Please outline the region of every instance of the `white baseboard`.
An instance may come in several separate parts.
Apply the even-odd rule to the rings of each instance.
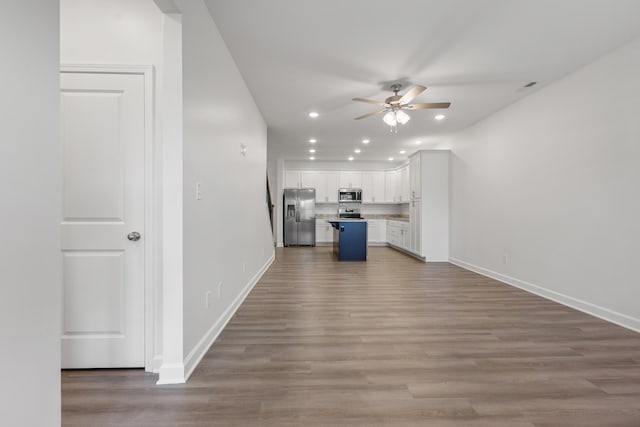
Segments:
[[[425,257],[423,257],[409,250],[395,245],[388,242],[388,246],[394,249],[404,253],[424,262],[427,262]]]
[[[640,333],[640,319],[629,316],[592,303],[587,302],[522,280],[509,276],[454,258],[450,258],[449,262],[463,268],[491,278],[534,294],[567,306],[626,328]]]
[[[158,385],[176,384],[180,384],[185,383],[186,379],[184,373],[185,372],[183,363],[176,363],[174,364],[163,364],[159,369],[159,380],[155,383]]]
[[[186,357],[184,363],[186,373],[184,377],[185,381],[189,378],[201,360],[238,309],[249,293],[275,260],[275,252],[245,286],[237,297],[233,301],[230,305],[199,341]]]

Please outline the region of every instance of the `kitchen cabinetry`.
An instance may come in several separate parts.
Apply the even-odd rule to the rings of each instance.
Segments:
[[[289,171],[285,171],[285,177],[284,188],[301,188],[302,186],[301,179],[301,175],[299,171],[291,171],[287,170]]]
[[[380,203],[385,201],[385,171],[373,171],[371,172],[362,172],[361,176],[363,203]]]
[[[323,219],[316,219],[316,245],[332,244],[333,240],[333,229],[330,223]]]
[[[395,203],[399,202],[399,171],[395,170],[390,171],[385,171],[385,201],[388,202]]]
[[[387,221],[387,228],[386,233],[387,237],[387,241],[389,244],[404,250],[410,250],[410,244],[409,223],[402,221],[393,221],[389,220],[391,221]]]
[[[411,157],[409,163],[409,186],[410,196],[411,200],[421,198],[421,194],[420,190],[421,186],[421,159],[419,154]]]
[[[285,172],[285,188],[316,188],[316,203],[337,203],[338,199],[338,172],[334,171],[307,171],[289,170]]]
[[[362,188],[362,172],[356,172],[340,171],[339,174],[339,188]]]
[[[415,167],[420,169],[419,180],[415,184],[414,188],[417,192],[410,205],[410,212],[411,234],[412,238],[411,251],[422,257],[427,261],[448,261],[449,249],[449,150],[422,150],[412,156],[410,160]]]
[[[316,203],[337,203],[338,199],[338,193],[337,172],[313,171],[301,171],[301,177],[302,187],[316,188]]]
[[[410,194],[410,185],[409,181],[410,179],[409,170],[409,166],[407,165],[400,169],[400,193],[399,202],[407,202],[411,199]]]
[[[409,249],[416,254],[421,255],[422,253],[422,247],[421,226],[422,222],[421,209],[422,202],[418,199],[419,200],[412,200],[410,203],[410,210],[409,233],[410,238],[409,241]]]
[[[387,220],[368,220],[368,245],[383,245],[387,240]]]

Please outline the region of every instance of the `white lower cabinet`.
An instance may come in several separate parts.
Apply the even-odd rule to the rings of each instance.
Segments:
[[[410,242],[409,247],[411,251],[419,255],[422,255],[422,248],[421,225],[422,220],[421,217],[421,200],[414,200],[410,202],[410,219],[409,228]]]
[[[325,220],[320,219],[316,221],[316,245],[321,244],[327,244],[333,242],[333,229],[331,225]]]
[[[387,223],[387,231],[386,229],[387,242],[392,245],[406,250],[410,250],[410,240],[409,223],[404,221],[396,221],[388,220]]]
[[[387,240],[386,236],[387,222],[386,220],[368,220],[368,240],[368,244],[373,245],[380,244],[384,244]]]

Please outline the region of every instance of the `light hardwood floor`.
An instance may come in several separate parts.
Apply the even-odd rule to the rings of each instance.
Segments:
[[[64,371],[62,388],[64,426],[112,425],[197,426],[319,425],[338,426],[640,426],[640,334],[625,329],[446,263],[426,264],[388,248],[370,248],[367,263],[336,263],[329,248],[278,248],[275,263],[256,286],[185,386],[154,386],[156,376],[136,370]]]

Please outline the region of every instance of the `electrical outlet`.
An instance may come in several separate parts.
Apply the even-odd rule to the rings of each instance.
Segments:
[[[221,299],[222,295],[222,282],[219,282],[217,288],[217,295],[218,299]]]
[[[202,198],[201,188],[201,184],[200,182],[196,182],[195,191],[195,196],[196,200],[201,200]]]
[[[502,260],[504,265],[507,265],[508,263],[508,257],[507,253],[504,253],[503,256]]]
[[[211,291],[207,291],[205,294],[205,307],[207,310],[210,306],[210,301]]]

